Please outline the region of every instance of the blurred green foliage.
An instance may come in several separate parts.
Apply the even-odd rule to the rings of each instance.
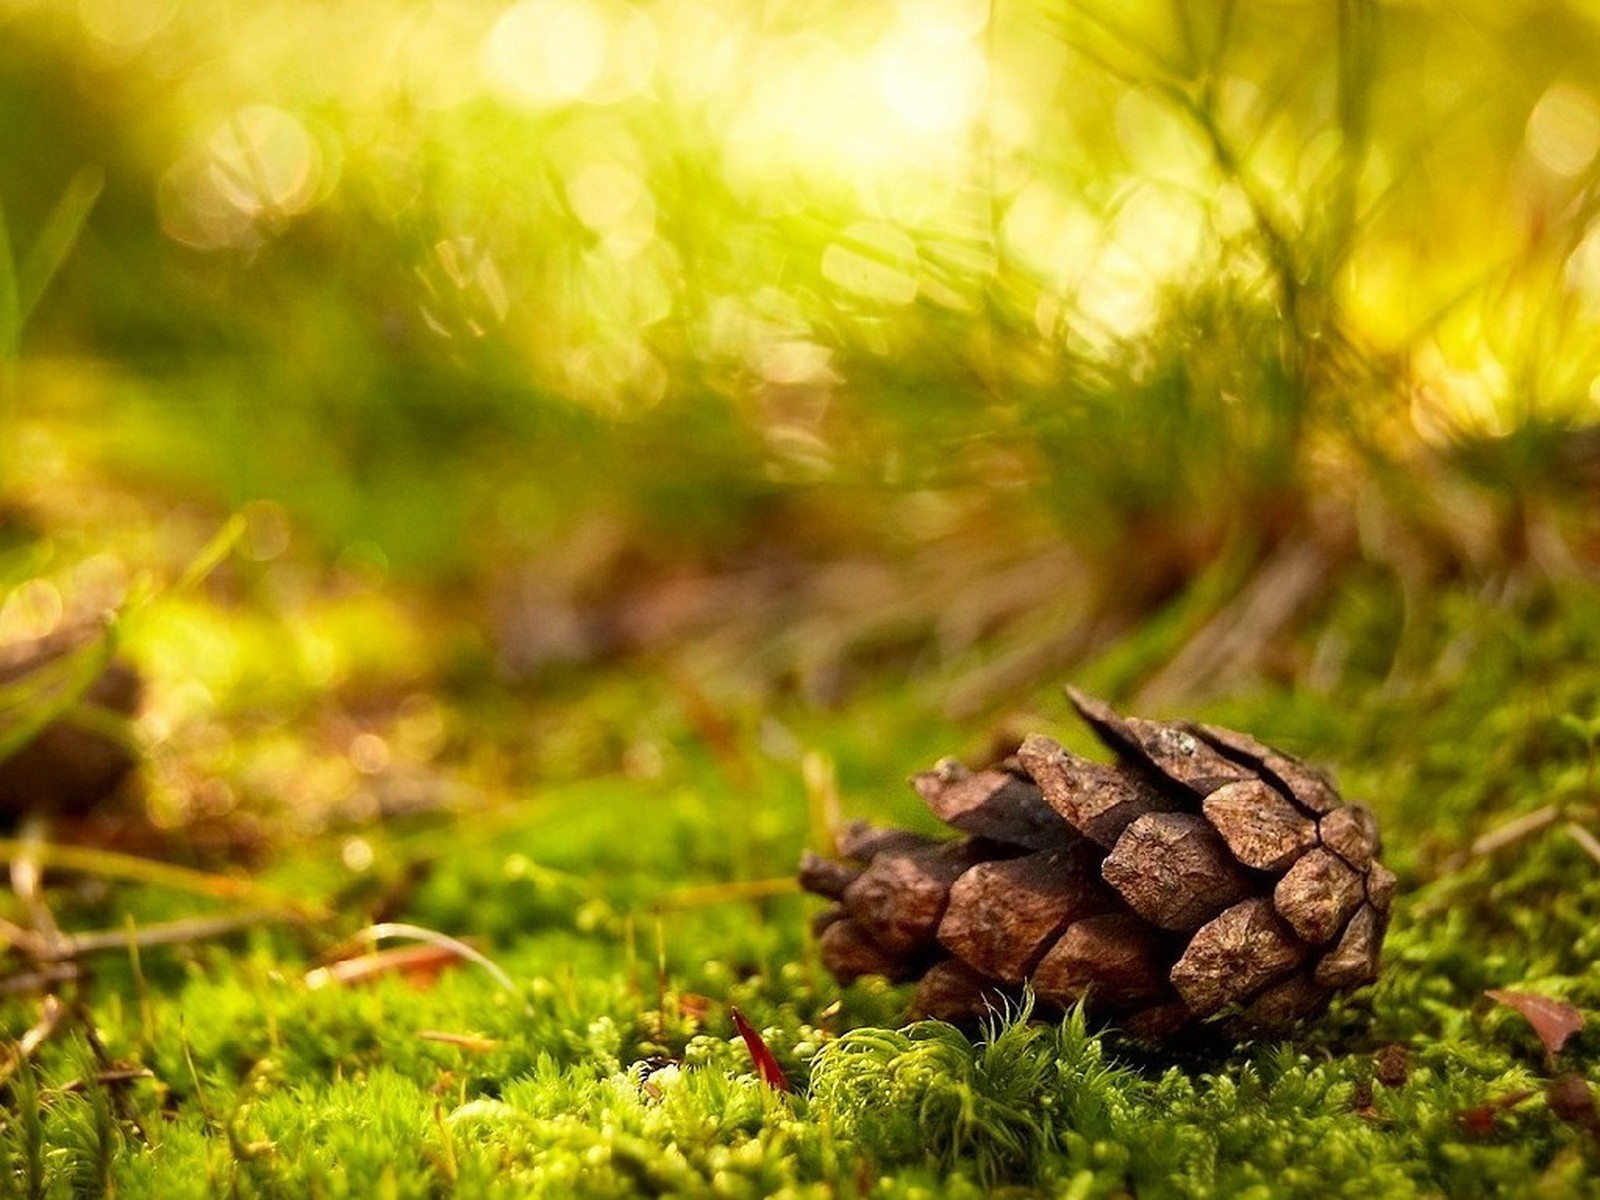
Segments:
[[[286,503],[333,551],[366,544],[397,565],[434,574],[537,551],[595,512],[692,549],[737,541],[772,504],[842,494],[869,537],[887,538],[896,494],[984,485],[1106,554],[1150,516],[1195,527],[1203,544],[1279,519],[1359,466],[1594,417],[1600,358],[1600,234],[1592,225],[1600,128],[1600,20],[1582,3],[1070,3],[907,0],[850,5],[719,0],[200,4],[171,0],[7,0],[0,8],[0,194],[13,242],[29,245],[58,203],[104,176],[84,237],[29,323],[16,410],[130,476],[236,505],[265,496]],[[1543,480],[1553,451],[1537,451],[1523,478]]]

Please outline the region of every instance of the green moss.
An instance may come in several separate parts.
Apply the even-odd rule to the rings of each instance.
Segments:
[[[95,1053],[73,1022],[9,1082],[12,1105],[0,1133],[0,1173],[17,1194],[421,1196],[817,1195],[1309,1196],[1583,1195],[1597,1163],[1593,1137],[1555,1117],[1542,1095],[1554,1070],[1595,1071],[1600,1032],[1593,1023],[1550,1065],[1525,1020],[1482,996],[1487,987],[1528,987],[1600,1013],[1600,872],[1559,823],[1486,856],[1465,855],[1470,839],[1510,816],[1553,803],[1590,820],[1589,746],[1561,715],[1594,711],[1588,664],[1600,650],[1600,602],[1573,594],[1511,618],[1485,604],[1447,599],[1417,652],[1429,666],[1384,686],[1388,666],[1350,669],[1332,691],[1274,690],[1236,696],[1210,713],[1345,768],[1347,790],[1375,806],[1404,883],[1380,983],[1337,1004],[1326,1019],[1288,1043],[1151,1052],[1071,1018],[1057,1025],[1005,1018],[976,1042],[939,1023],[896,1028],[907,992],[868,980],[841,991],[817,967],[804,930],[809,904],[796,895],[673,907],[683,887],[785,873],[807,835],[807,804],[788,763],[754,754],[737,780],[704,755],[692,731],[652,716],[664,739],[664,777],[574,782],[478,825],[370,831],[371,865],[333,869],[343,833],[312,839],[271,878],[356,904],[335,924],[360,924],[364,879],[420,878],[402,897],[399,918],[477,937],[516,984],[513,992],[466,964],[425,987],[393,975],[368,986],[309,988],[303,934],[266,928],[221,944],[107,957],[81,993],[102,1050]],[[886,692],[865,694],[855,714],[796,722],[864,779],[874,761],[889,779],[913,766],[894,745],[864,747],[859,721],[900,723],[914,744],[938,745],[938,725]],[[112,925],[122,911],[170,918],[196,902],[148,888],[63,892],[63,919]],[[736,1002],[760,1027],[798,1090],[785,1096],[761,1084],[725,1013]],[[916,799],[895,786],[863,790],[861,808],[910,819]],[[1398,1084],[1375,1079],[1375,1052],[1391,1042],[1407,1048],[1410,1074]],[[153,1078],[105,1085],[99,1055],[149,1068]],[[38,1017],[33,1004],[12,998],[0,1010],[6,1033],[15,1038]],[[1469,663],[1444,654],[1466,630],[1477,642]],[[1358,595],[1330,615],[1336,625],[1365,603]]]

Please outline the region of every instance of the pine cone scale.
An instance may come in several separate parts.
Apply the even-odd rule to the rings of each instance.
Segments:
[[[1102,864],[1102,875],[1137,913],[1163,929],[1178,931],[1198,929],[1225,908],[1251,894],[1251,881],[1228,851],[1226,843],[1201,816],[1172,812],[1143,816],[1129,826]]]
[[[1201,804],[1207,820],[1221,835],[1232,855],[1247,868],[1281,873],[1317,844],[1319,827],[1273,788],[1260,780],[1254,779],[1226,785],[1209,794]]]
[[[1171,980],[1190,1011],[1200,1017],[1209,1016],[1231,1002],[1246,999],[1297,968],[1309,952],[1275,912],[1269,899],[1258,897],[1235,904],[1197,931],[1171,972]]]
[[[968,837],[946,842],[856,824],[838,838],[843,863],[807,855],[799,873],[804,887],[837,902],[819,925],[823,963],[844,982],[867,973],[920,980],[914,1009],[920,1015],[969,1020],[1030,985],[1041,1002],[1061,1006],[1084,1002],[1138,1036],[1160,1038],[1194,1021],[1224,1016],[1237,1031],[1272,1030],[1321,1011],[1335,992],[1374,980],[1396,878],[1377,859],[1379,835],[1371,811],[1343,803],[1326,774],[1243,733],[1214,726],[1123,717],[1099,700],[1071,691],[1074,707],[1119,760],[1111,764],[1085,761],[1044,735],[1031,735],[1002,767],[973,772],[948,760],[912,780],[933,813]]]
[[[1005,983],[1021,983],[1034,965],[1072,922],[1106,911],[1115,902],[1094,870],[1094,860],[1084,853],[1043,851],[1017,858],[978,864],[955,881],[937,935],[941,945],[982,974]]]
[[[954,843],[916,851],[880,855],[842,892],[843,907],[865,932],[891,954],[906,954],[930,946],[945,909],[950,887],[975,862],[965,843]]]
[[[1216,726],[1191,724],[1186,727],[1223,753],[1251,769],[1279,789],[1308,813],[1319,815],[1333,811],[1343,804],[1332,781],[1323,773],[1245,734]]]
[[[1106,765],[1075,758],[1058,743],[1039,734],[1027,738],[1018,752],[1019,763],[1039,785],[1044,801],[1072,827],[1107,849],[1111,849],[1129,825],[1145,814],[1174,810],[1177,806],[1141,777]]]
[[[964,833],[1035,850],[1044,850],[1076,840],[1080,835],[1046,803],[1037,784],[1008,772],[989,770],[973,773],[957,764],[947,763],[913,777],[913,786],[937,818]]]
[[[1273,903],[1301,939],[1310,944],[1319,945],[1330,941],[1347,923],[1365,898],[1362,875],[1337,855],[1319,846],[1294,863],[1278,882],[1273,893]]]
[[[1148,924],[1129,913],[1113,911],[1074,922],[1045,954],[1031,976],[1035,992],[1043,999],[1065,1006],[1081,1001],[1092,992],[1097,1001],[1130,1006],[1159,999],[1170,994],[1168,940]]]

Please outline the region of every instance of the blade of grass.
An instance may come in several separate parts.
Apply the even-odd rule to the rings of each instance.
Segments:
[[[205,580],[226,558],[246,531],[247,523],[243,515],[235,512],[191,560],[170,590],[174,593],[180,594],[191,590]]]
[[[103,635],[90,641],[64,658],[69,665],[63,669],[66,676],[65,685],[58,693],[46,700],[39,700],[37,688],[33,697],[39,702],[30,704],[22,717],[0,734],[0,763],[30,744],[47,726],[78,705],[108,664],[114,652],[116,639],[115,625],[108,625]]]
[[[121,929],[62,934],[61,945],[52,948],[49,957],[53,959],[74,959],[101,952],[165,945],[184,944],[226,935],[262,925],[294,919],[294,915],[279,909],[262,909],[208,918],[187,918],[130,929]]]
[[[108,850],[51,843],[28,843],[15,839],[0,838],[0,863],[9,863],[30,855],[42,866],[173,889],[225,900],[252,900],[263,907],[312,919],[327,916],[327,910],[319,903],[298,898],[249,880],[205,872]]]
[[[78,171],[53,209],[31,250],[14,272],[13,295],[15,332],[19,338],[22,329],[80,237],[88,217],[103,190],[105,173],[98,167],[85,167]]]

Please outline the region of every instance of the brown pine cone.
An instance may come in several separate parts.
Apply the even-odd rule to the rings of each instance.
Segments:
[[[974,772],[948,761],[912,781],[934,814],[966,836],[944,841],[854,822],[838,839],[843,862],[806,854],[799,871],[802,886],[838,902],[816,920],[823,961],[841,982],[872,974],[919,980],[915,1013],[960,1022],[980,1016],[1030,983],[1038,1000],[1061,1008],[1079,1001],[1138,1036],[1158,1038],[1198,1020],[1225,1014],[1235,1032],[1271,1032],[1324,1010],[1332,994],[1375,979],[1395,878],[1376,858],[1380,840],[1370,811],[1343,803],[1329,777],[1247,735],[1214,726],[1123,718],[1102,702],[1068,689],[1076,710],[1119,759],[1113,766],[1077,758],[1048,737],[1033,735],[1001,767]]]

